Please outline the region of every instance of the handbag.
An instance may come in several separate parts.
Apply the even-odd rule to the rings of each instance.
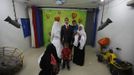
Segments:
[[[52,53],[51,55],[51,59],[52,71],[53,73],[58,74],[60,69],[59,70],[59,66],[54,56],[53,55]]]

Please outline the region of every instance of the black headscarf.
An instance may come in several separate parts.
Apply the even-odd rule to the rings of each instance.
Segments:
[[[41,59],[40,64],[39,64],[41,69],[44,70],[51,70],[52,69],[51,60],[51,55],[52,53],[55,58],[58,64],[59,62],[59,58],[58,58],[55,46],[51,43],[47,46],[47,47],[45,52]]]

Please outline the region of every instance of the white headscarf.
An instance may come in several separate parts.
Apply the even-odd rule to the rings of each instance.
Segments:
[[[79,26],[83,28],[82,29],[77,31],[77,33],[74,38],[75,38],[74,43],[73,42],[74,46],[78,46],[78,44],[80,41],[80,46],[78,47],[82,50],[84,47],[85,46],[87,37],[86,34],[84,27],[81,23]],[[81,36],[80,40],[78,41],[79,35]]]
[[[60,38],[60,34],[61,28],[60,22],[57,21],[56,20],[53,24],[51,32],[51,43],[52,41],[55,37],[57,38]]]
[[[60,35],[61,30],[61,26],[60,22],[56,21],[53,23],[53,24],[51,32],[51,43],[55,46],[57,53],[58,57],[61,58],[62,45],[60,39],[61,38]]]

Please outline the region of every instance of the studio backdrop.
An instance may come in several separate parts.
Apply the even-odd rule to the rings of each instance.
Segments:
[[[76,20],[78,23],[78,19],[81,19],[82,21],[82,23],[85,27],[86,23],[86,19],[87,11],[86,10],[72,9],[54,9],[45,8],[41,9],[43,10],[43,31],[44,39],[45,47],[50,41],[50,35],[49,35],[51,31],[54,20],[55,15],[56,16],[59,16],[61,20],[62,21],[60,21],[63,26],[64,24],[64,20],[67,16],[69,19],[69,24],[73,25],[72,24],[72,20]]]

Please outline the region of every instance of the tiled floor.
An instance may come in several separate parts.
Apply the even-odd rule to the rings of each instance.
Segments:
[[[60,71],[59,75],[110,75],[109,71],[106,65],[102,64],[103,63],[98,63],[95,53],[95,49],[88,46],[87,45],[85,52],[86,50],[85,61],[85,65],[81,67],[82,66],[78,66],[74,64],[71,62],[71,69],[69,72],[67,69],[61,70]],[[24,61],[24,65],[23,69],[16,75],[38,75],[38,74],[40,70],[39,66],[38,65],[38,60],[39,56],[43,53],[41,52],[44,52],[45,48],[41,48],[37,49],[32,49],[25,52],[24,53],[25,56]]]

